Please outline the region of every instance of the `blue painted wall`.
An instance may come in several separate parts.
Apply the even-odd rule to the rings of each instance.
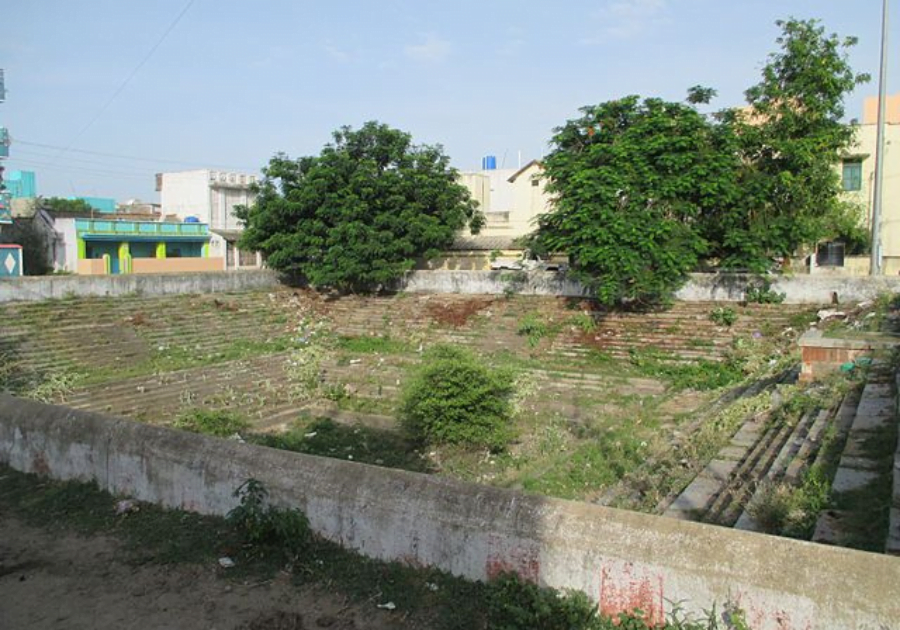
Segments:
[[[13,198],[35,198],[37,195],[36,176],[34,172],[29,171],[11,170],[4,173],[4,179],[8,191]]]

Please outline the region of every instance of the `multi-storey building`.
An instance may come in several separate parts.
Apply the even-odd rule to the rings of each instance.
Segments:
[[[195,221],[209,225],[211,233],[210,256],[225,258],[227,269],[261,266],[262,261],[258,252],[242,251],[236,246],[243,227],[234,214],[234,207],[241,205],[250,205],[255,199],[250,187],[257,182],[257,175],[208,169],[197,170],[157,174],[157,190],[160,194],[161,209],[164,216],[177,217],[183,221]]]

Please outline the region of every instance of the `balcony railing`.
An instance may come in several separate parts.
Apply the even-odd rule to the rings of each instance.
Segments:
[[[89,234],[149,236],[209,236],[209,224],[201,223],[145,222],[141,221],[120,221],[85,219],[76,219],[76,231],[82,234]]]

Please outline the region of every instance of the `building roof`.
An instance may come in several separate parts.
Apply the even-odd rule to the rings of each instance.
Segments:
[[[542,167],[542,163],[537,159],[533,159],[518,170],[511,176],[506,180],[512,183],[529,169],[533,166]]]

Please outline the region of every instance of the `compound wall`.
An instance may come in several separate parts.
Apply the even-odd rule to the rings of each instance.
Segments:
[[[730,601],[745,611],[754,630],[897,628],[900,621],[900,559],[485,487],[436,477],[287,452],[175,431],[0,395],[0,462],[14,468],[59,479],[93,480],[112,493],[208,514],[224,514],[235,505],[233,490],[247,478],[260,479],[276,503],[304,510],[317,533],[370,557],[434,567],[480,581],[507,570],[544,585],[582,590],[597,601],[602,611],[609,614],[639,608],[658,622],[676,601],[694,612]]]
[[[271,270],[243,270],[224,272],[147,274],[136,275],[96,276],[63,275],[57,276],[36,276],[16,278],[5,278],[0,281],[0,302],[23,301],[33,301],[91,296],[95,297],[136,295],[153,296],[188,293],[211,293],[279,287],[279,276]]]
[[[551,295],[578,297],[587,294],[583,286],[554,272],[480,271],[435,271],[412,271],[396,284],[396,289],[409,292],[437,293]],[[793,276],[771,276],[772,290],[784,294],[786,303],[824,304],[857,302],[874,298],[885,292],[900,292],[900,277],[851,277],[797,275]],[[708,301],[737,302],[745,299],[745,288],[753,281],[753,277],[739,274],[691,274],[689,281],[676,294],[676,299],[689,302]]]

